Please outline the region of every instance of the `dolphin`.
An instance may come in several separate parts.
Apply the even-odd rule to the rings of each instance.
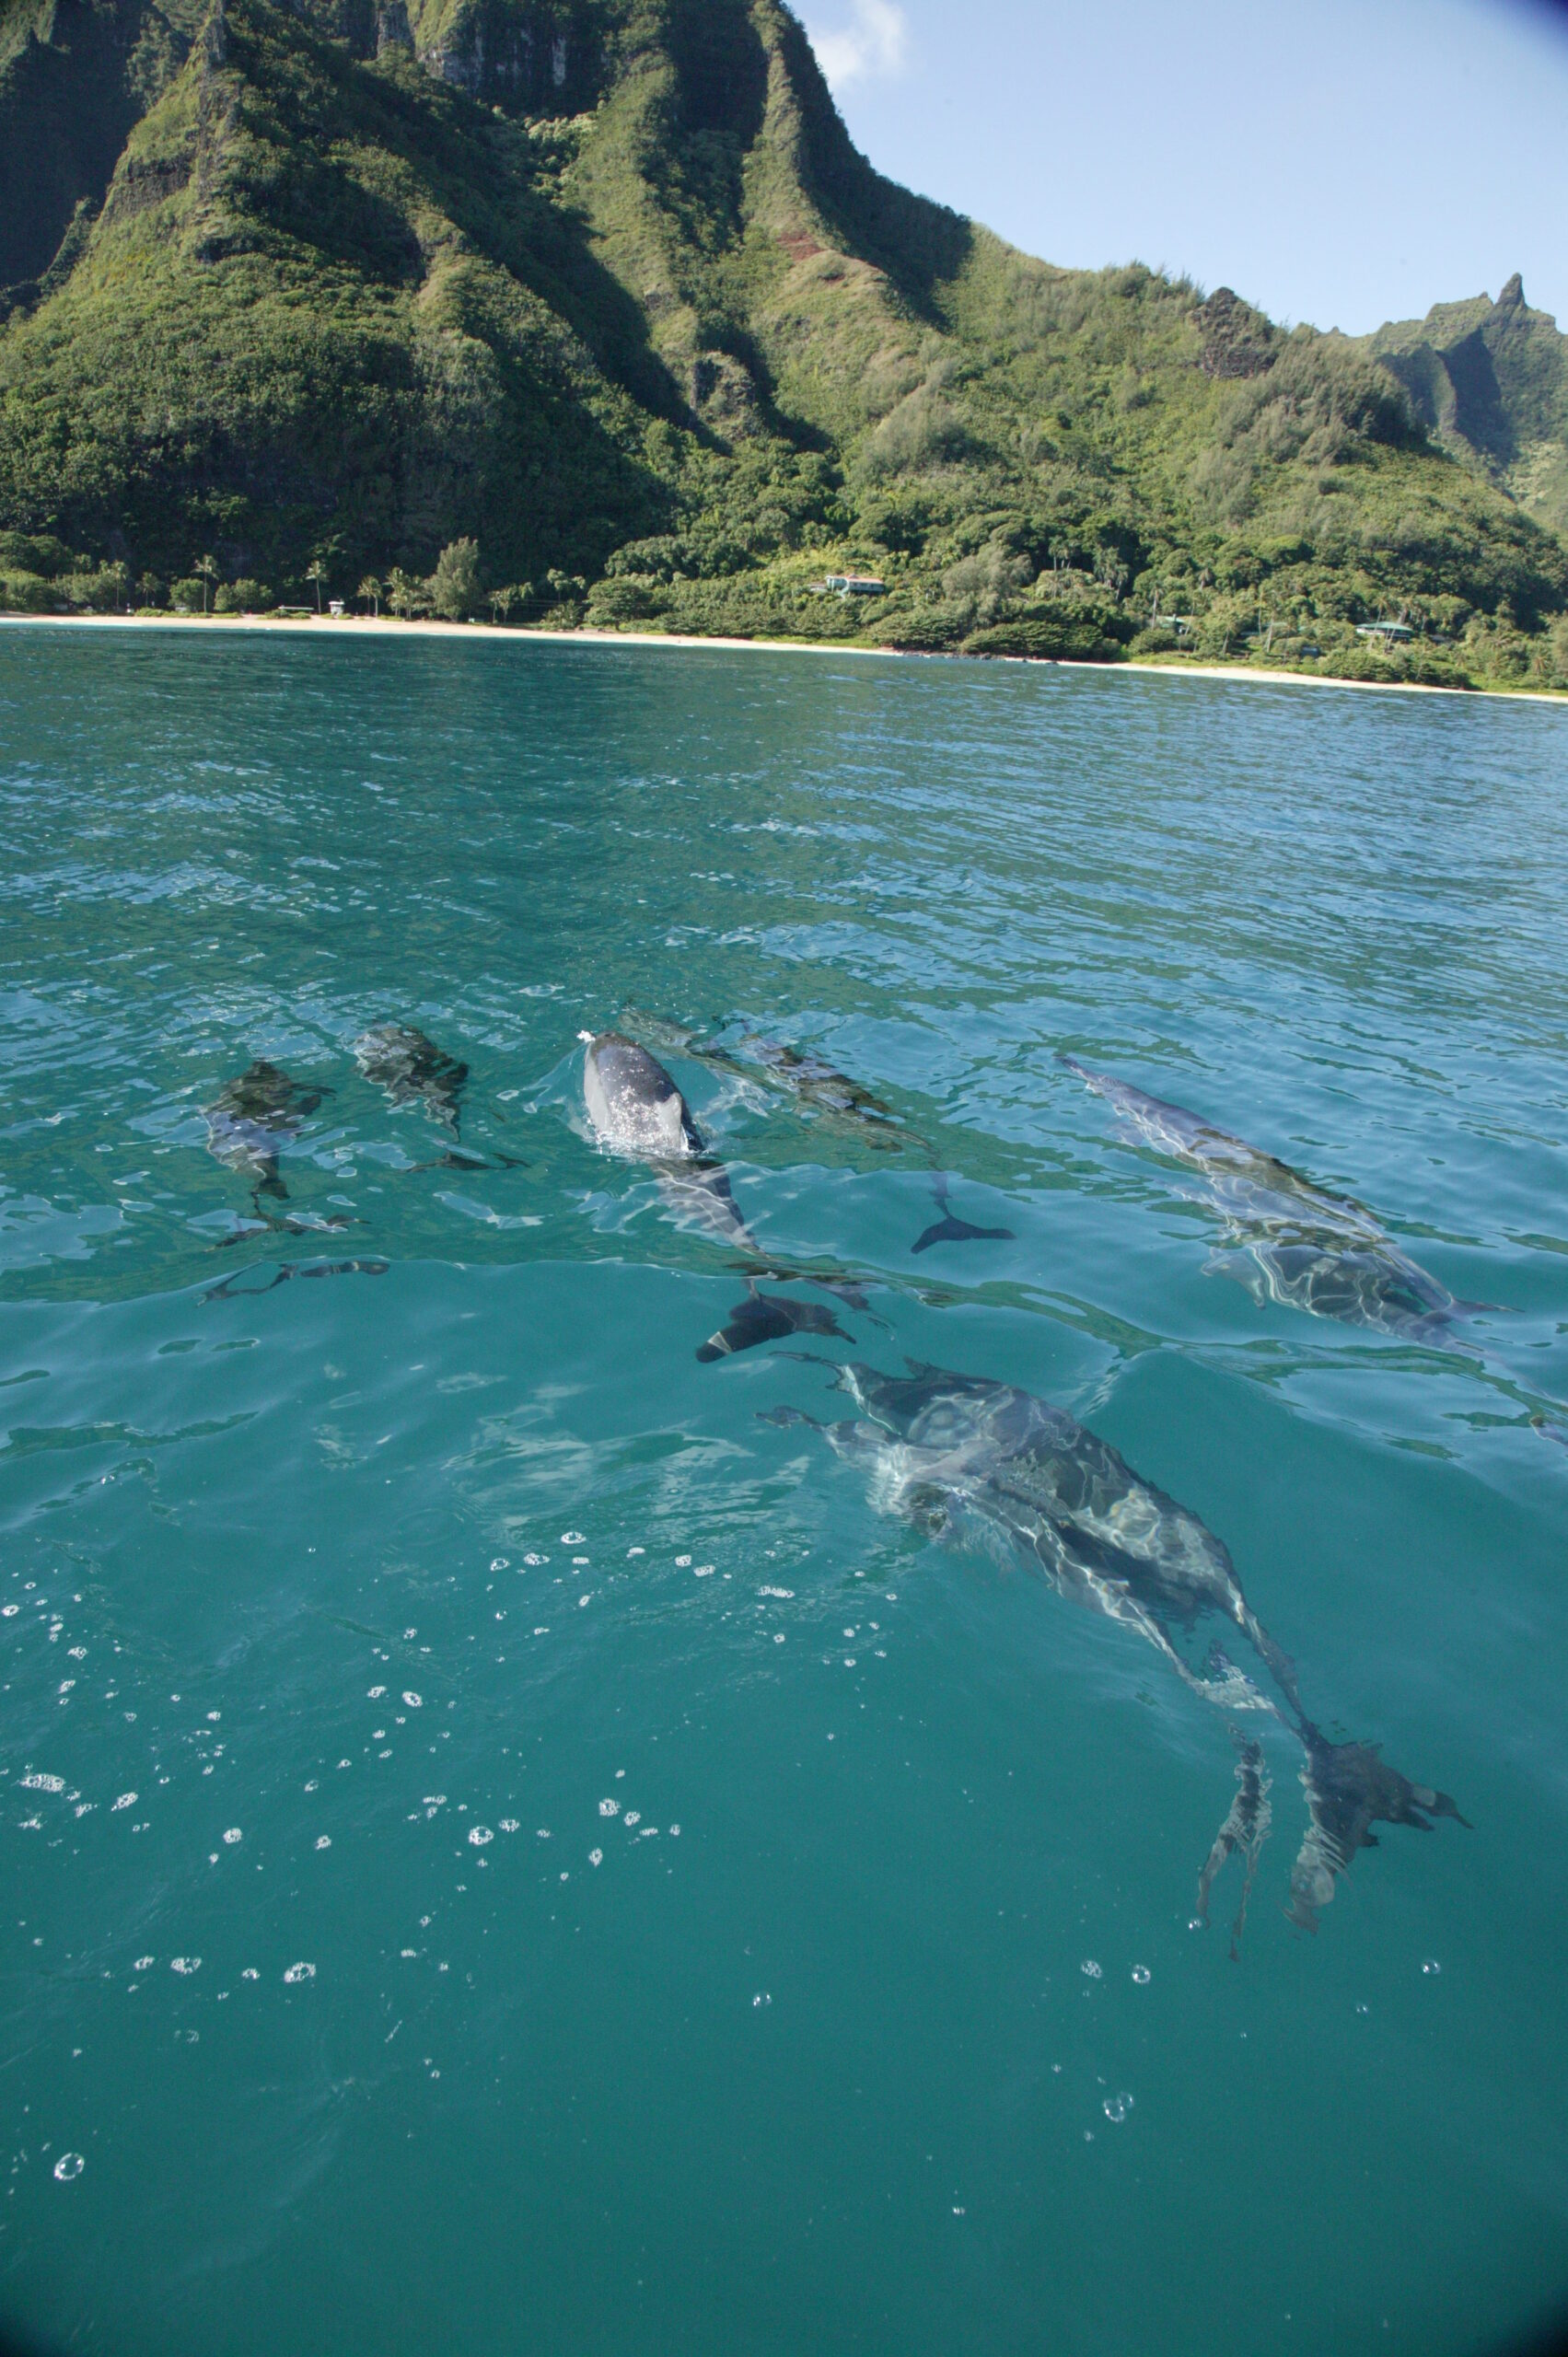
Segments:
[[[1378,1846],[1370,1826],[1378,1821],[1431,1830],[1434,1817],[1450,1817],[1469,1829],[1451,1796],[1434,1788],[1415,1784],[1380,1759],[1380,1746],[1354,1742],[1330,1743],[1312,1723],[1305,1720],[1297,1729],[1306,1754],[1300,1779],[1307,1799],[1309,1824],[1291,1875],[1292,1903],[1286,1913],[1302,1930],[1316,1932],[1318,1910],[1333,1898],[1337,1878],[1347,1872],[1358,1849]]]
[[[1132,1629],[1154,1646],[1184,1683],[1208,1700],[1234,1709],[1271,1709],[1268,1698],[1215,1647],[1199,1671],[1178,1646],[1177,1636],[1212,1617],[1230,1622],[1246,1637],[1289,1701],[1295,1698],[1295,1667],[1252,1613],[1224,1544],[1190,1510],[1136,1475],[1116,1450],[1068,1414],[1013,1386],[912,1363],[906,1376],[889,1376],[861,1362],[841,1365],[836,1378],[862,1411],[862,1419],[821,1427],[837,1454],[869,1466],[877,1504],[952,1544],[973,1536],[1031,1562],[1059,1593]],[[799,1411],[785,1409],[774,1421],[796,1421]]]
[[[949,1180],[947,1174],[938,1170],[933,1172],[933,1187],[939,1217],[925,1228],[911,1248],[912,1254],[921,1254],[936,1244],[984,1240],[1013,1240],[1014,1232],[1004,1227],[984,1227],[969,1223],[952,1213],[949,1204]]]
[[[599,1141],[615,1153],[644,1161],[654,1169],[662,1193],[673,1210],[714,1236],[755,1253],[758,1248],[740,1213],[724,1166],[713,1156],[675,1081],[647,1051],[618,1032],[579,1035],[587,1043],[583,1090],[588,1119]]]
[[[695,1352],[700,1362],[711,1363],[790,1334],[802,1333],[848,1340],[830,1311],[819,1304],[788,1299],[776,1295],[762,1293],[751,1283],[746,1297],[730,1310],[727,1322]]]
[[[742,1035],[738,1050],[701,1041],[695,1033],[651,1016],[638,1016],[638,1026],[670,1051],[685,1053],[722,1070],[744,1074],[759,1068],[796,1100],[839,1129],[847,1129],[877,1151],[902,1151],[906,1144],[918,1148],[929,1163],[938,1214],[910,1248],[918,1254],[939,1243],[1013,1239],[1013,1230],[975,1225],[952,1213],[949,1204],[950,1178],[940,1167],[928,1142],[904,1125],[889,1107],[871,1090],[814,1052],[750,1031]]]
[[[1231,1936],[1230,1960],[1239,1962],[1239,1948],[1257,1864],[1272,1825],[1272,1809],[1267,1796],[1271,1787],[1260,1743],[1237,1739],[1239,1756],[1236,1771],[1237,1790],[1228,1814],[1216,1837],[1200,1877],[1198,1892],[1198,1922],[1206,1929],[1209,1919],[1209,1899],[1213,1883],[1230,1855],[1239,1852],[1245,1862],[1244,1882]]]
[[[1310,1931],[1358,1848],[1376,1845],[1369,1828],[1379,1821],[1429,1829],[1437,1817],[1466,1822],[1449,1794],[1411,1782],[1382,1761],[1377,1745],[1329,1742],[1301,1703],[1294,1665],[1252,1612],[1224,1543],[1189,1510],[1136,1474],[1113,1448],[1070,1416],[1015,1387],[912,1363],[901,1377],[851,1362],[835,1372],[861,1411],[859,1419],[824,1425],[790,1406],[765,1412],[765,1422],[815,1425],[838,1454],[868,1469],[874,1503],[947,1544],[977,1542],[1037,1567],[1058,1593],[1113,1620],[1152,1645],[1190,1690],[1221,1709],[1263,1713],[1287,1729],[1302,1747],[1309,1825],[1291,1880],[1290,1920]],[[1246,1745],[1237,1771],[1238,1793],[1199,1880],[1200,1921],[1206,1921],[1210,1887],[1227,1856],[1239,1849],[1248,1867],[1231,1951],[1237,1953],[1251,1880],[1271,1818],[1260,1747]],[[1246,1637],[1278,1692],[1277,1701],[1232,1662],[1217,1642],[1196,1667],[1184,1648],[1203,1621],[1227,1620]]]
[[[739,1053],[762,1066],[798,1103],[861,1133],[877,1150],[898,1151],[901,1147],[900,1123],[891,1109],[872,1091],[812,1051],[749,1032],[739,1042]]]
[[[412,1102],[421,1103],[429,1117],[456,1139],[459,1133],[461,1093],[469,1077],[470,1066],[447,1055],[416,1028],[389,1023],[368,1029],[354,1041],[353,1051],[361,1074],[382,1089],[395,1108]]]
[[[1208,1270],[1237,1278],[1259,1303],[1268,1300],[1404,1341],[1441,1342],[1456,1317],[1479,1305],[1458,1303],[1432,1275],[1398,1248],[1372,1213],[1353,1199],[1330,1193],[1284,1163],[1203,1118],[1061,1055],[1057,1061],[1109,1102],[1134,1133],[1157,1150],[1202,1173],[1207,1202],[1225,1218],[1233,1249],[1211,1255]]]
[[[390,1264],[383,1259],[356,1258],[328,1263],[297,1263],[285,1261],[278,1265],[268,1283],[251,1289],[241,1282],[247,1271],[238,1271],[212,1287],[202,1297],[203,1304],[221,1299],[254,1297],[296,1278],[315,1279],[356,1273],[378,1277],[388,1273]]]
[[[305,1119],[316,1110],[330,1090],[297,1082],[269,1062],[256,1059],[240,1075],[226,1083],[206,1111],[208,1150],[219,1163],[250,1179],[252,1195],[287,1200],[288,1190],[277,1169],[280,1149],[296,1135]]]

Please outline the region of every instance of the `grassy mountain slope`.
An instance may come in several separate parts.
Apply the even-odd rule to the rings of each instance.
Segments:
[[[1369,347],[1407,389],[1413,409],[1442,446],[1472,463],[1510,492],[1526,511],[1557,532],[1568,537],[1568,342],[1549,315],[1530,308],[1516,273],[1493,304],[1489,296],[1434,308],[1423,321],[1390,323],[1369,339]]]
[[[0,268],[0,592],[12,606],[163,598],[206,553],[245,600],[296,595],[313,559],[340,596],[369,571],[425,575],[444,545],[471,536],[490,585],[526,584],[525,616],[1028,652],[1247,654],[1342,672],[1552,682],[1568,676],[1568,549],[1417,411],[1397,352],[1274,327],[1243,303],[1146,272],[1063,273],[879,178],[850,145],[797,21],[775,0],[0,0],[0,170],[24,185]],[[890,594],[860,602],[812,594],[827,569],[874,568]],[[1418,634],[1408,649],[1369,649],[1355,624],[1403,614]],[[29,178],[12,157],[51,156]]]

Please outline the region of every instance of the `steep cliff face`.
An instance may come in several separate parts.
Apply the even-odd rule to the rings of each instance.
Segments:
[[[197,17],[175,0],[0,0],[0,308],[8,291],[28,300],[58,255],[79,211],[97,212],[130,130],[188,54]]]
[[[1527,306],[1520,277],[1516,273],[1494,304],[1486,295],[1467,302],[1435,307],[1423,322],[1390,323],[1369,339],[1370,348],[1404,388],[1417,412],[1440,442],[1506,488],[1526,510],[1560,533],[1568,533],[1568,342],[1551,317]]]

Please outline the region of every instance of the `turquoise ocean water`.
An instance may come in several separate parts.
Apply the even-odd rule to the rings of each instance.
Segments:
[[[90,634],[18,627],[0,637],[0,2316],[79,2351],[748,2357],[1484,2351],[1568,2293],[1568,1452],[1537,1426],[1568,1393],[1568,718],[1537,707],[987,667],[644,649]],[[1073,1412],[1218,1535],[1329,1740],[1368,1744],[1470,1821],[1378,1828],[1309,1935],[1285,1916],[1307,1817],[1298,1741],[1254,1715],[1272,1816],[1235,1962],[1236,1859],[1197,1930],[1197,1877],[1237,1790],[1234,1727],[1133,1632],[1066,1602],[1005,1548],[943,1542],[868,1469],[773,1411],[852,1417],[829,1361],[997,1377]],[[1378,1334],[1256,1295],[1209,1261],[1234,1240],[1204,1187],[1054,1061],[1059,1050],[1214,1120],[1375,1213],[1400,1249],[1476,1311],[1431,1334]],[[770,1268],[857,1276],[862,1291],[767,1285],[838,1324],[706,1364],[695,1353],[746,1295],[746,1255],[677,1222],[652,1172],[603,1153],[584,1124],[580,1033],[617,1023],[660,1041]],[[213,1157],[203,1109],[256,1058],[322,1096],[283,1143],[276,1195]],[[459,1139],[356,1069],[354,1039],[397,1021],[469,1064]],[[883,1120],[785,1087],[756,1042],[809,1050],[877,1095]],[[961,1217],[1013,1237],[910,1251],[935,1213],[934,1167]]]

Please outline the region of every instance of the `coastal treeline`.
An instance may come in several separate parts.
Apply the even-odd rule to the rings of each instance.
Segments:
[[[939,651],[1249,658],[1351,676],[1568,687],[1568,547],[1422,412],[1410,355],[1275,326],[1239,299],[1135,266],[1095,274],[1057,271],[879,179],[850,145],[797,22],[772,0],[421,0],[405,8],[333,0],[112,0],[58,67],[101,137],[50,179],[20,169],[41,119],[39,26],[12,0],[0,12],[0,149],[12,153],[0,326],[0,607],[11,611],[261,611],[318,606],[533,624],[832,638]]]

